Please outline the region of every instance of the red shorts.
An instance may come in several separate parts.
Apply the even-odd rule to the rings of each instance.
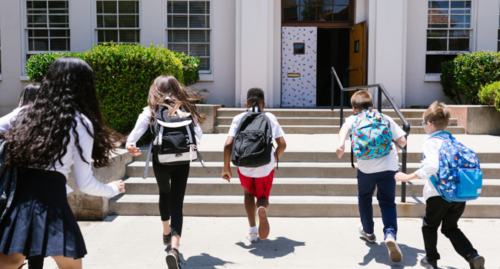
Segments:
[[[268,176],[259,178],[252,178],[245,176],[241,174],[239,169],[237,170],[239,177],[242,186],[255,197],[258,199],[263,198],[269,198],[272,186],[274,175],[274,168]]]

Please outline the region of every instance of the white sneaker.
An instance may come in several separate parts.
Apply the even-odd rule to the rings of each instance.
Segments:
[[[258,234],[253,232],[250,232],[250,231],[246,234],[246,238],[252,243],[254,243],[258,241]]]
[[[360,234],[361,235],[362,235],[364,239],[371,243],[375,243],[376,241],[376,236],[374,234],[370,235],[369,236],[366,232],[365,234],[362,224],[360,223],[358,226],[358,230]]]
[[[403,255],[395,239],[392,235],[388,235],[386,238],[385,242],[387,249],[388,247],[389,256],[390,260],[394,262],[401,262],[403,258]]]

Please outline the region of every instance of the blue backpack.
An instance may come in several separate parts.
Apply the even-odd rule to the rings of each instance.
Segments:
[[[351,129],[352,131],[352,151],[358,159],[365,160],[381,158],[389,154],[392,149],[392,135],[390,122],[379,112],[369,110],[364,110],[358,113]]]
[[[441,196],[447,201],[460,202],[468,201],[477,199],[481,193],[483,177],[478,157],[475,152],[466,147],[458,141],[448,132],[443,131],[434,135],[433,137],[443,140],[442,146],[439,151],[439,170],[437,176],[431,176],[431,181]]]

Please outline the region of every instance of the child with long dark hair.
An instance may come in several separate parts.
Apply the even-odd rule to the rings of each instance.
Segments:
[[[92,176],[91,161],[96,168],[110,166],[110,156],[114,147],[114,137],[104,124],[97,99],[93,72],[89,65],[80,59],[72,57],[61,57],[52,64],[42,82],[36,98],[32,104],[15,109],[12,113],[0,118],[0,139],[5,140],[6,164],[18,167],[17,187],[13,202],[0,225],[0,269],[18,269],[26,257],[39,256],[54,258],[60,269],[73,268],[82,268],[81,260],[87,253],[82,234],[67,201],[65,184],[73,164],[76,185],[82,192],[92,195],[110,197],[125,192],[123,180],[115,181],[106,185],[99,182]]]
[[[165,245],[172,244],[172,249],[166,258],[168,268],[178,268],[179,258],[179,243],[182,232],[183,218],[183,204],[187,183],[190,168],[190,164],[166,165],[162,165],[153,157],[153,168],[157,183],[159,187],[159,207],[162,223],[163,221],[163,241]],[[184,109],[186,114],[193,118],[194,125],[194,129],[198,142],[201,138],[202,134],[202,130],[200,126],[203,122],[204,118],[196,109],[194,101],[200,99],[195,93],[188,89],[183,88],[177,80],[172,75],[163,75],[156,78],[150,88],[148,100],[148,107],[145,107],[127,141],[127,149],[133,157],[141,155],[141,149],[136,147],[136,143],[147,130],[149,125],[154,125],[155,114],[160,105],[167,107],[171,115],[180,108]]]

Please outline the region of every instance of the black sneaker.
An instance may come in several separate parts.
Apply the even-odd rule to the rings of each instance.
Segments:
[[[474,253],[470,255],[467,260],[468,260],[469,264],[471,269],[484,269],[485,260],[484,257],[476,253]]]
[[[163,241],[165,246],[170,245],[171,243],[172,238],[172,234],[170,232],[168,235],[164,235],[163,233]]]
[[[170,269],[180,269],[179,263],[179,252],[176,248],[172,248],[171,252],[170,250],[166,258],[167,268]]]
[[[429,262],[427,257],[425,257],[420,261],[420,265],[427,269],[438,269],[437,262],[438,261]]]

